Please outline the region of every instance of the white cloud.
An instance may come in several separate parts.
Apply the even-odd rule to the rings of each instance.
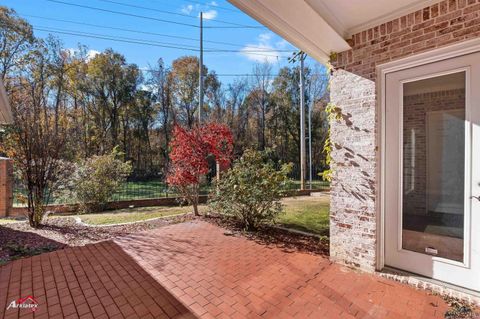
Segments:
[[[100,52],[96,50],[89,50],[87,53],[87,61],[89,61],[95,57],[96,55],[100,54]]]
[[[209,20],[214,19],[217,17],[218,13],[216,10],[209,10],[205,12],[203,12],[203,17],[205,20]]]
[[[88,50],[86,53],[85,57],[87,62],[94,58],[94,57],[102,52],[95,50]],[[72,57],[73,57],[78,54],[79,54],[79,50],[76,48],[68,48],[64,50]]]
[[[192,15],[196,14],[198,18],[200,16],[200,12],[203,11],[203,17],[205,20],[209,20],[214,19],[218,16],[218,14],[217,10],[211,9],[211,7],[219,6],[218,5],[216,1],[211,1],[211,2],[204,4],[206,5],[195,4],[183,5],[180,10],[183,14]]]
[[[273,34],[270,32],[259,34],[257,39],[258,43],[248,44],[242,48],[240,54],[252,61],[259,62],[267,62],[271,63],[276,62],[281,54],[278,50],[283,48],[278,45],[281,41],[273,45],[271,42],[273,38]]]
[[[290,47],[290,43],[284,39],[281,40],[276,42],[276,47],[280,49],[286,49],[289,45]]]
[[[187,5],[182,6],[181,11],[182,13],[190,15],[194,8],[195,7],[191,4]]]
[[[265,33],[263,33],[258,36],[258,40],[262,43],[264,43],[269,42],[272,38],[272,34],[267,32]]]
[[[70,57],[73,57],[78,50],[73,48],[68,48],[64,50],[66,51],[64,52],[67,52]]]
[[[241,49],[241,54],[251,61],[262,62],[269,62],[271,63],[276,62],[280,53],[275,50],[272,46],[257,44],[249,44]]]

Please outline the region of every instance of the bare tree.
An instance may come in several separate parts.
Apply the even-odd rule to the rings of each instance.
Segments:
[[[158,128],[163,136],[163,142],[160,147],[160,148],[164,162],[163,169],[164,176],[168,171],[168,166],[169,158],[168,153],[170,140],[170,136],[172,128],[173,113],[172,98],[172,80],[169,74],[169,70],[166,69],[163,59],[159,59],[154,67],[149,66],[149,80],[148,78],[147,83],[154,96],[154,101],[158,107],[157,120],[158,124]]]
[[[0,6],[0,24],[2,25],[0,29],[0,78],[5,84],[8,92],[10,92],[11,86],[10,82],[6,81],[8,75],[21,71],[22,69],[28,61],[28,56],[35,41],[33,34],[33,28],[28,22],[18,16],[16,12],[12,9]]]
[[[209,114],[210,119],[218,123],[224,122],[225,104],[226,96],[221,84],[215,72],[213,71],[206,76],[205,81],[205,93],[207,98],[207,102],[210,107]]]
[[[169,72],[169,81],[172,85],[172,93],[173,101],[176,107],[177,115],[178,119],[187,125],[187,127],[192,128],[195,122],[195,113],[198,108],[198,84],[199,62],[198,58],[193,56],[186,56],[173,60],[171,72]],[[204,74],[207,74],[206,67]]]
[[[254,98],[257,109],[258,117],[258,133],[259,147],[262,151],[266,146],[266,118],[268,110],[269,104],[269,95],[271,87],[271,77],[272,65],[266,61],[261,64],[256,64],[253,69],[253,84],[252,82],[254,93],[252,96]]]
[[[240,155],[242,151],[241,146],[241,141],[245,140],[245,128],[247,124],[244,109],[245,102],[248,92],[248,83],[247,79],[242,78],[234,80],[234,82],[228,85],[227,93],[226,112],[226,123],[232,130],[234,137],[234,153]]]
[[[57,120],[54,107],[49,105],[50,100],[55,102],[55,98],[51,99],[51,91],[58,94],[58,90],[48,84],[55,83],[52,71],[53,69],[51,62],[47,59],[49,48],[43,44],[38,45],[21,79],[22,90],[17,90],[11,96],[15,124],[9,130],[4,147],[5,153],[14,159],[15,165],[27,192],[28,218],[31,227],[37,227],[41,224],[49,198],[61,179],[60,175],[67,172],[62,166],[66,142],[68,134],[66,130],[69,126],[66,122],[67,118],[64,113],[59,114]],[[61,132],[56,130],[55,124],[58,119],[59,125]]]

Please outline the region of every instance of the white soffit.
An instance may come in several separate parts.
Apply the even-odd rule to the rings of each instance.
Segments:
[[[350,49],[350,47],[341,34],[337,33],[328,22],[304,0],[227,0],[241,10],[308,54],[319,61],[324,63],[328,62],[331,52],[341,52]]]
[[[290,3],[305,1],[335,29],[340,34],[346,38],[359,32],[392,20],[405,15],[422,9],[440,1],[441,0],[295,0]]]
[[[5,89],[1,80],[0,81],[0,124],[11,124],[13,121],[13,119],[10,107]]]

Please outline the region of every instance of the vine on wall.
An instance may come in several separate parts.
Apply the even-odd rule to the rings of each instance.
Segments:
[[[332,162],[332,157],[331,153],[333,149],[333,144],[331,138],[331,125],[333,121],[337,121],[341,119],[341,113],[339,108],[335,104],[330,102],[327,105],[325,109],[327,116],[329,124],[329,128],[327,133],[327,137],[322,150],[326,156],[326,163],[330,169],[324,171],[318,174],[325,180],[331,182],[333,177]],[[332,52],[330,56],[330,61],[335,60],[337,56],[336,52]],[[330,74],[332,74],[334,69],[330,63],[326,66],[330,69]],[[328,90],[330,90],[331,80],[330,78],[328,86]]]

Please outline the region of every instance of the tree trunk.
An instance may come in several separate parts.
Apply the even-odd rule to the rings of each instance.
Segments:
[[[200,216],[198,209],[198,203],[196,202],[193,203],[194,215],[196,216]]]
[[[36,228],[35,222],[34,219],[34,212],[33,212],[29,210],[28,213],[28,218],[29,224],[32,228]]]
[[[32,207],[28,209],[28,217],[29,225],[33,228],[37,228],[40,226],[41,222],[41,217],[39,216],[39,212],[37,212],[37,208],[36,207]]]
[[[193,198],[193,202],[194,212],[195,216],[200,216],[199,209],[198,211],[199,197],[199,185],[197,185],[196,184]]]

